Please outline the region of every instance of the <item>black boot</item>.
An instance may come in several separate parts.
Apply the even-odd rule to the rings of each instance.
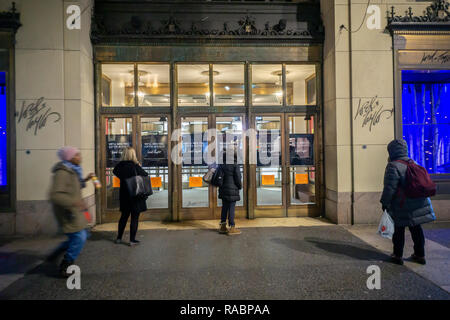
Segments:
[[[68,267],[73,264],[73,261],[70,261],[65,259],[61,262],[60,266],[60,270],[59,271],[61,276],[65,278],[67,278],[71,275],[67,273],[67,271]]]
[[[420,257],[414,254],[412,254],[410,258],[412,261],[420,264],[425,265],[426,263],[425,257]]]
[[[399,257],[394,254],[393,253],[390,257],[390,261],[393,263],[394,263],[398,265],[403,265],[404,263],[402,257]]]

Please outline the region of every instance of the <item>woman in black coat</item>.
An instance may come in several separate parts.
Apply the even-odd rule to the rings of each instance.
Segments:
[[[237,163],[237,156],[234,152],[233,163],[226,163],[226,152],[223,156],[224,159],[223,164],[219,165],[218,170],[223,170],[224,176],[222,185],[219,189],[219,198],[222,199],[222,207],[221,220],[219,232],[222,234],[236,235],[241,233],[241,231],[235,228],[234,215],[235,217],[235,202],[240,200],[240,194],[239,190],[242,189],[241,176],[239,165]],[[227,216],[230,229],[228,230],[226,226]]]
[[[114,175],[120,179],[120,207],[121,215],[118,226],[118,235],[115,243],[121,243],[122,237],[129,217],[131,214],[130,235],[130,247],[139,243],[139,241],[135,239],[137,231],[140,213],[147,210],[146,199],[141,199],[131,198],[128,192],[125,181],[129,178],[137,175],[142,176],[148,176],[148,173],[142,169],[137,159],[135,150],[129,146],[124,152],[121,160],[116,166],[113,171]]]

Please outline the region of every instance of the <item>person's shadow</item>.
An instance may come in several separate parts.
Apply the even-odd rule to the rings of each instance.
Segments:
[[[318,238],[308,237],[303,240],[284,238],[275,238],[271,240],[274,242],[283,245],[291,249],[305,253],[312,254],[322,254],[325,252],[335,255],[347,256],[353,259],[368,261],[375,261],[386,260],[386,255],[380,252],[366,244],[341,241],[330,241]]]

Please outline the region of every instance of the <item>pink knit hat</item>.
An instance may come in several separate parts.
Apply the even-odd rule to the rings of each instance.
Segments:
[[[69,146],[65,146],[67,147],[62,147],[62,148],[58,150],[57,154],[60,159],[64,161],[69,161],[74,158],[76,154],[80,153],[80,151],[78,148]]]

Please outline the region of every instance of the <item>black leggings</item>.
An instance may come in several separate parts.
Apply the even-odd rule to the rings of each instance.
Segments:
[[[133,210],[129,210],[127,211],[122,211],[118,226],[118,235],[117,239],[122,239],[123,234],[129,217],[131,213],[130,235],[130,241],[135,241],[136,234],[138,229],[139,218],[140,212],[137,212]]]

